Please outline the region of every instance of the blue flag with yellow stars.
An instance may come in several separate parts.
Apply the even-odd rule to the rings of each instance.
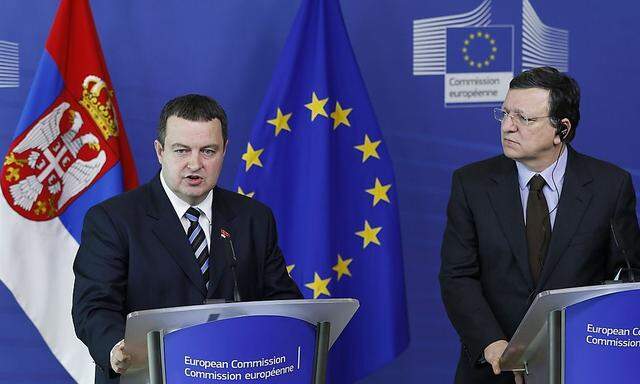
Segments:
[[[236,180],[237,191],[267,204],[273,209],[288,270],[307,298],[357,298],[360,302],[360,309],[330,352],[328,383],[353,383],[391,360],[406,348],[409,340],[396,188],[392,165],[355,59],[337,0],[303,0],[256,120]]]

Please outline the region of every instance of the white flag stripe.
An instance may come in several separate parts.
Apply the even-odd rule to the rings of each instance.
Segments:
[[[78,247],[77,243],[58,219],[42,222],[31,221],[20,216],[9,206],[4,197],[0,197],[0,220],[6,228],[15,228],[15,231],[8,230],[0,231],[0,278],[14,295],[18,303],[40,332],[45,342],[71,376],[80,383],[92,383],[94,364],[85,346],[75,335],[71,317],[72,293],[74,278],[71,266]],[[16,258],[23,258],[18,263]]]

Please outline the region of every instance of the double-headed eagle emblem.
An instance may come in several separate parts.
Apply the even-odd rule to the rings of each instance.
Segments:
[[[27,218],[35,220],[47,220],[59,215],[73,198],[88,187],[98,176],[107,162],[107,153],[102,149],[99,137],[101,132],[105,140],[117,134],[117,125],[109,91],[103,81],[95,76],[88,76],[83,83],[83,99],[78,103],[84,107],[95,124],[95,128],[90,124],[89,129],[83,129],[84,122],[80,112],[72,109],[70,102],[57,100],[59,104],[32,126],[5,158],[2,177],[2,188],[6,198],[15,211]],[[106,102],[99,102],[100,94],[104,90],[106,94]],[[66,126],[71,126],[65,131]]]

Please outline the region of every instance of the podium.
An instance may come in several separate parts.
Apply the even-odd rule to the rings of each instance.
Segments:
[[[359,302],[354,299],[335,299],[313,300],[297,300],[265,301],[212,304],[179,307],[132,312],[127,318],[125,337],[126,348],[132,355],[131,367],[119,379],[122,384],[242,383],[246,382],[283,383],[324,383],[328,350],[335,342],[359,307]]]
[[[640,359],[640,283],[626,283],[562,289],[542,292],[536,297],[502,355],[500,363],[502,370],[524,373],[527,384],[547,383],[552,384],[581,384],[614,382],[618,384],[637,383],[640,375],[634,369]]]

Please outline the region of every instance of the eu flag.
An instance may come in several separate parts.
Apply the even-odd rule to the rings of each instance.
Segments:
[[[447,28],[446,33],[447,48],[446,59],[446,73],[462,73],[513,72],[513,26],[475,26],[473,27],[461,27]]]
[[[286,257],[289,271],[307,298],[357,297],[361,306],[355,317],[332,349],[329,361],[329,383],[352,383],[393,359],[407,346],[409,338],[395,179],[392,165],[351,47],[337,0],[303,0],[280,58],[266,96],[259,111],[236,178],[236,187],[239,192],[264,202],[273,209],[278,225],[281,246]]]

